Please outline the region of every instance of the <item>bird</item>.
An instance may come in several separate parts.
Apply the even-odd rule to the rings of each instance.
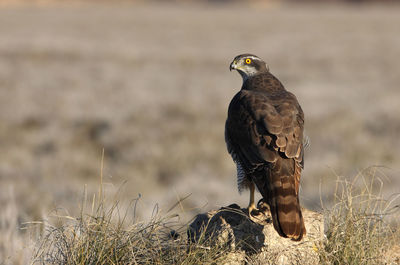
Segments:
[[[299,200],[299,189],[301,172],[304,167],[304,148],[308,140],[304,135],[304,113],[295,95],[285,89],[280,81],[270,73],[268,65],[258,56],[251,54],[242,54],[235,57],[229,67],[230,71],[234,70],[238,71],[243,80],[242,86],[239,92],[234,96],[229,105],[225,128],[225,140],[228,151],[237,167],[237,181],[239,193],[246,189],[250,189],[250,198],[247,210],[249,215],[258,211],[254,199],[256,187],[262,196],[261,201],[269,206],[274,227],[280,236],[299,241],[305,236],[306,231]]]

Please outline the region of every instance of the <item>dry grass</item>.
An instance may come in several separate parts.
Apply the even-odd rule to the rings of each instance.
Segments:
[[[394,264],[400,261],[393,252],[387,251],[399,247],[400,237],[400,228],[399,224],[400,210],[400,206],[399,202],[400,193],[394,195],[388,200],[383,197],[382,192],[383,184],[376,167],[372,167],[363,171],[352,180],[351,182],[345,179],[339,179],[337,183],[335,194],[335,205],[326,213],[327,229],[326,233],[327,239],[320,250],[321,262],[325,264]],[[359,181],[363,182],[361,187],[355,183]]]
[[[36,248],[33,258],[33,264],[212,264],[219,264],[226,260],[228,254],[222,246],[211,247],[202,247],[210,244],[203,238],[195,244],[187,245],[186,226],[178,222],[178,216],[174,214],[161,216],[156,212],[149,222],[142,222],[135,220],[129,220],[129,211],[136,208],[136,199],[128,209],[121,210],[118,202],[114,202],[111,207],[107,208],[105,198],[100,196],[100,201],[93,198],[90,213],[83,213],[77,218],[69,216],[58,217],[63,225],[56,226],[46,223],[45,230]]]
[[[220,263],[224,261],[227,255],[222,246],[202,247],[208,245],[208,240],[203,237],[195,244],[187,244],[186,230],[187,226],[179,222],[179,215],[173,213],[175,207],[182,204],[183,198],[170,208],[165,215],[161,216],[156,205],[152,217],[149,222],[138,221],[136,214],[137,204],[140,198],[135,199],[126,207],[121,207],[118,197],[119,192],[109,201],[105,194],[103,183],[103,174],[101,169],[99,192],[93,195],[91,203],[88,203],[86,188],[82,197],[81,212],[78,218],[70,216],[63,216],[57,215],[57,225],[52,225],[47,222],[42,224],[45,228],[35,250],[32,262],[34,264],[201,264]]]
[[[92,202],[88,203],[85,194],[82,205],[80,217],[58,216],[59,225],[43,224],[45,228],[41,238],[37,243],[33,259],[33,264],[221,264],[234,261],[236,256],[229,251],[229,246],[213,244],[202,235],[197,242],[188,245],[186,233],[187,225],[179,222],[179,215],[171,213],[172,209],[162,216],[156,210],[149,222],[142,222],[135,219],[130,220],[130,211],[135,211],[138,200],[134,200],[127,209],[122,209],[114,197],[110,202],[103,196],[101,189],[97,196],[93,196]],[[395,264],[400,260],[394,251],[398,249],[400,236],[398,220],[400,204],[398,204],[399,194],[395,195],[389,200],[382,199],[382,182],[376,175],[376,168],[371,168],[360,173],[350,182],[346,180],[338,180],[335,193],[336,203],[333,208],[326,212],[327,238],[318,248],[322,264]],[[244,259],[250,264],[258,264],[256,258],[251,255]],[[363,188],[357,188],[357,181],[363,182]]]

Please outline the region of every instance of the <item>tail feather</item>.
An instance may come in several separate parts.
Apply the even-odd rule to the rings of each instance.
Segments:
[[[302,239],[306,232],[306,231],[298,197],[298,185],[295,180],[300,178],[295,174],[300,174],[300,170],[295,170],[296,165],[289,167],[293,160],[286,159],[279,159],[272,167],[259,172],[264,176],[256,176],[255,182],[265,201],[269,204],[274,227],[281,237],[288,237],[294,240],[298,241]]]

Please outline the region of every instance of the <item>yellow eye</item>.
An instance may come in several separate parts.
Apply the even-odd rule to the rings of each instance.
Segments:
[[[247,58],[245,61],[246,64],[250,64],[251,63],[251,59]]]

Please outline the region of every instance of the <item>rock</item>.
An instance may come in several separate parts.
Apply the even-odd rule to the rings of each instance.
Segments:
[[[307,234],[300,242],[293,241],[287,238],[280,237],[273,227],[272,220],[268,209],[263,209],[258,215],[249,217],[246,209],[242,209],[236,204],[235,204],[205,213],[197,215],[194,221],[189,225],[188,232],[188,239],[190,243],[195,242],[212,247],[218,246],[229,252],[226,264],[243,264],[247,263],[256,264],[319,264],[318,248],[324,238],[324,220],[322,214],[305,209],[301,209],[304,217]]]

